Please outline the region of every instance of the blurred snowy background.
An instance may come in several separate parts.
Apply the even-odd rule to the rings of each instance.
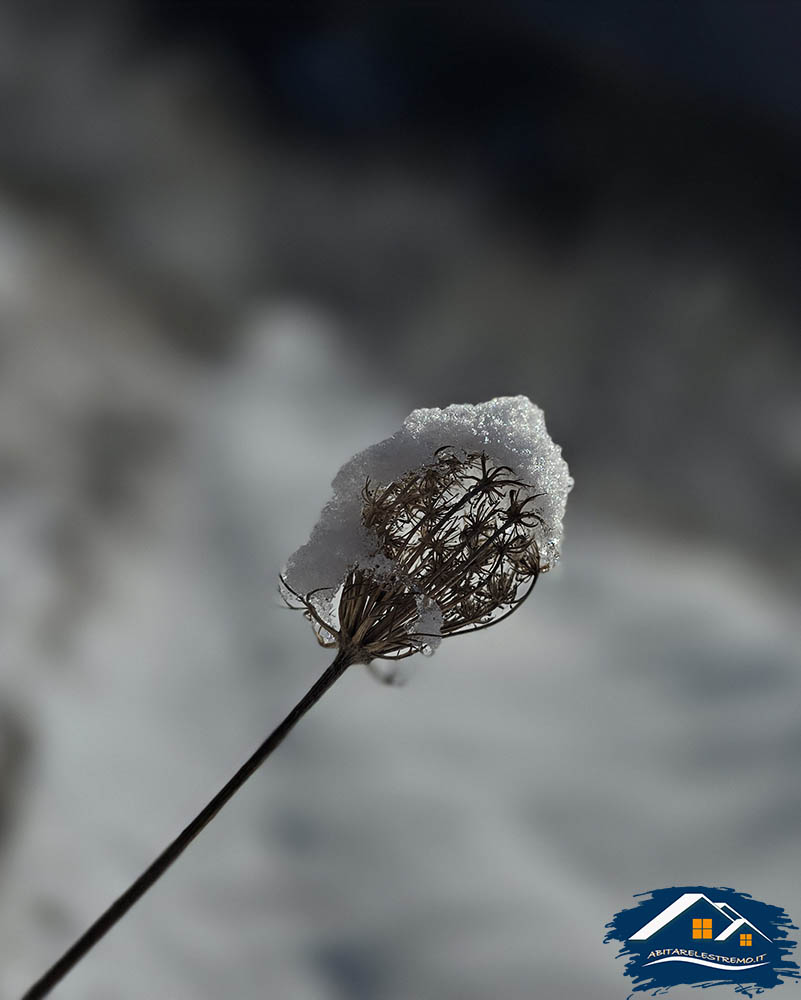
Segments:
[[[801,245],[801,7],[792,3],[600,4],[412,5],[35,2],[6,0],[0,11],[0,998],[13,1000],[165,845],[294,703],[328,662],[303,620],[278,605],[275,575],[312,526],[342,461],[392,431],[411,408],[524,392],[541,405],[575,475],[563,560],[520,613],[498,629],[447,642],[403,690],[385,689],[354,667],[169,875],[59,988],[63,999],[473,1000],[627,995],[603,925],[637,893],[674,884],[732,885],[801,918],[801,652],[799,647],[801,446],[799,313]]]

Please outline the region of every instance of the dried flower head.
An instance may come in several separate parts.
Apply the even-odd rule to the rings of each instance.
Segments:
[[[352,661],[398,660],[434,650],[442,638],[488,627],[515,611],[531,591],[539,575],[557,560],[566,495],[573,484],[559,450],[546,433],[542,412],[524,396],[499,398],[482,404],[413,411],[397,434],[360,454],[345,465],[334,481],[334,496],[324,510],[309,542],[294,554],[281,578],[281,592],[289,605],[303,609],[322,645],[346,651]],[[394,676],[376,672],[386,680]]]

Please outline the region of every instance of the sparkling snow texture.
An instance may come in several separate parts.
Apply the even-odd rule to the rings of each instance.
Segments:
[[[361,492],[368,478],[373,486],[386,484],[434,460],[436,449],[446,445],[469,452],[484,451],[494,463],[508,466],[539,496],[538,509],[545,526],[537,535],[543,572],[558,560],[567,495],[573,484],[559,446],[552,441],[546,429],[543,411],[523,395],[510,397],[499,397],[480,404],[454,404],[443,408],[425,408],[412,411],[395,434],[357,454],[341,468],[332,483],[333,495],[323,509],[309,540],[290,557],[283,575],[292,589],[304,596],[314,592],[312,601],[324,620],[336,627],[335,597],[348,569],[356,565],[390,569],[363,527]],[[426,615],[426,627],[433,628],[435,615]]]

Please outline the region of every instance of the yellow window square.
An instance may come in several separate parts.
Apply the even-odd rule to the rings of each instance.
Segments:
[[[741,933],[740,936],[740,946],[752,946],[752,934],[748,933]]]

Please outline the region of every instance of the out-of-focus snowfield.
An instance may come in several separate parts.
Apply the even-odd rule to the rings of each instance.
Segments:
[[[166,844],[290,708],[328,663],[303,619],[281,607],[274,586],[283,561],[308,535],[339,466],[356,451],[390,434],[412,408],[524,392],[541,405],[577,482],[568,504],[563,559],[522,610],[499,628],[445,642],[402,689],[385,688],[354,666],[164,879],[58,988],[63,1000],[256,1000],[513,1000],[532,997],[616,1000],[628,992],[603,925],[637,893],[673,884],[731,885],[801,917],[801,655],[798,636],[799,364],[796,313],[725,241],[708,243],[662,214],[671,238],[655,245],[636,218],[601,213],[567,260],[497,220],[468,182],[379,162],[354,175],[347,162],[278,145],[256,155],[214,106],[199,113],[187,95],[202,87],[192,66],[113,64],[102,25],[38,34],[8,13],[5,72],[19,108],[18,131],[0,145],[0,999],[13,1000]],[[67,191],[71,212],[29,193],[29,189]],[[224,351],[194,351],[191,328]]]

